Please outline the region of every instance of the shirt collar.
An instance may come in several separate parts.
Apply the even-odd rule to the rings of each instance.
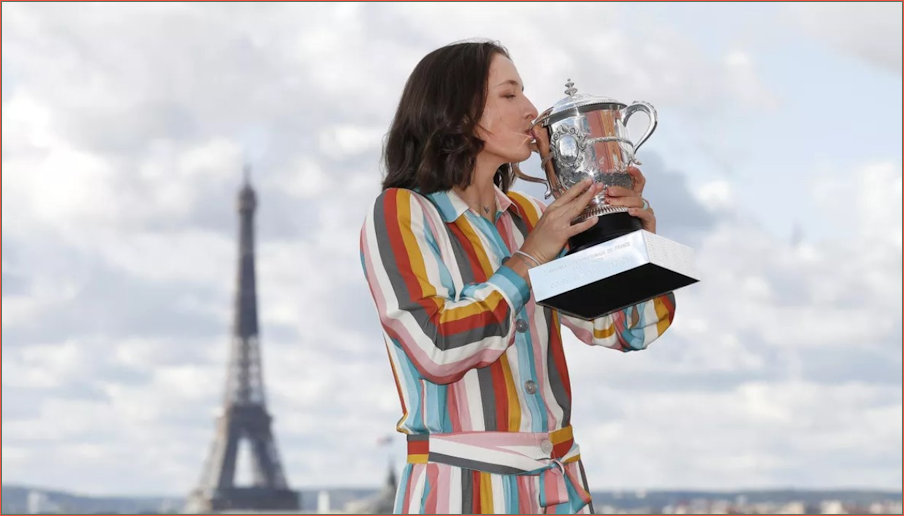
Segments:
[[[436,206],[442,218],[445,223],[450,223],[456,220],[470,208],[467,204],[455,191],[450,189],[450,190],[435,192],[427,196]],[[497,209],[495,220],[498,216],[500,211],[507,211],[513,204],[510,198],[496,186],[494,187]]]

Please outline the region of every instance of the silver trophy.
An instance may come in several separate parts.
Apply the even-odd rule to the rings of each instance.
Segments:
[[[546,174],[546,180],[519,174],[522,179],[547,184],[546,196],[558,197],[571,187],[587,178],[607,186],[633,187],[633,181],[627,170],[630,165],[641,163],[635,159],[636,150],[650,137],[657,125],[656,109],[647,102],[637,101],[628,105],[609,98],[579,94],[569,78],[565,92],[567,96],[543,112],[532,124],[544,128],[535,131],[542,167]],[[639,220],[627,214],[627,208],[607,204],[603,192],[593,198],[578,220],[597,215],[601,217],[596,226],[569,241],[569,252],[573,253],[590,246],[643,228]],[[626,125],[631,116],[642,111],[649,119],[648,127],[635,144],[627,134]]]
[[[693,266],[692,249],[644,230],[641,221],[629,215],[626,207],[608,205],[602,192],[593,198],[577,220],[599,215],[599,221],[591,228],[569,239],[569,249],[566,256],[529,270],[537,302],[588,320],[698,281]],[[579,94],[570,78],[566,84],[565,97],[543,112],[533,123],[537,147],[546,179],[535,178],[516,171],[519,178],[548,185],[546,195],[557,198],[571,187],[587,178],[607,186],[633,187],[633,181],[627,170],[630,165],[640,163],[635,156],[637,150],[652,134],[658,123],[656,109],[647,102],[636,101],[629,105],[609,98]],[[627,122],[636,112],[643,112],[650,121],[641,137],[634,142],[630,139],[626,127]]]

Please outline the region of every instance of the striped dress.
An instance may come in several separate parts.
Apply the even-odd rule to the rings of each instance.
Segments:
[[[591,513],[592,507],[579,451],[571,432],[571,391],[560,331],[562,322],[584,343],[625,351],[642,350],[666,330],[674,317],[674,296],[670,293],[590,321],[567,317],[534,302],[527,282],[503,263],[519,248],[545,208],[541,203],[516,192],[496,191],[495,224],[477,214],[452,190],[424,196],[407,189],[386,189],[376,200],[361,230],[361,260],[383,329],[385,342],[401,403],[402,415],[396,428],[408,438],[408,460],[400,480],[394,511],[398,513]]]

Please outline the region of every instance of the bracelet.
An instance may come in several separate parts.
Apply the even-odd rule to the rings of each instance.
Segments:
[[[513,251],[513,255],[521,255],[533,262],[535,267],[541,265],[539,261],[531,255],[527,253],[520,250]]]

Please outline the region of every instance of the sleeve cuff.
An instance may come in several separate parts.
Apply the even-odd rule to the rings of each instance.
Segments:
[[[518,312],[523,308],[530,296],[530,290],[527,281],[506,265],[502,265],[488,281],[498,287],[511,303],[514,312]]]

